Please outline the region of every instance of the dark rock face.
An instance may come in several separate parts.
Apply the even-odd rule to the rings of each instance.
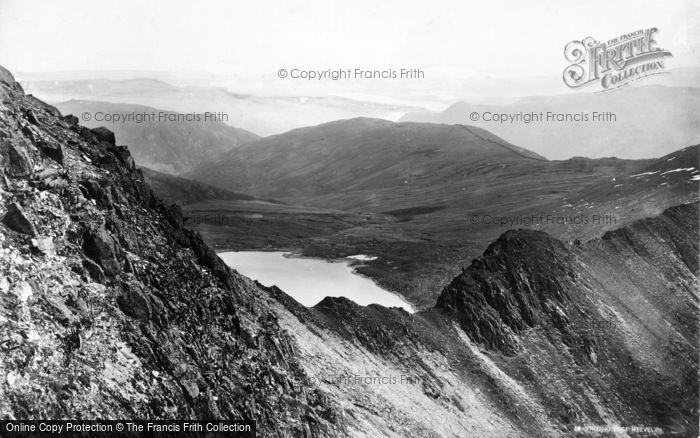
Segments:
[[[31,174],[33,170],[33,163],[26,149],[23,145],[10,143],[7,147],[7,162],[9,163],[8,170],[9,176],[16,177],[22,177]]]
[[[92,180],[86,180],[80,183],[87,190],[88,196],[92,199],[96,200],[99,206],[109,209],[112,208],[112,199],[111,192],[107,186],[106,188],[106,182],[100,182]]]
[[[476,260],[446,287],[435,307],[458,316],[461,326],[472,339],[512,355],[517,351],[517,340],[513,335],[538,325],[544,316],[565,322],[568,316],[560,310],[569,302],[568,292],[574,276],[570,263],[570,256],[563,244],[545,233],[527,230],[507,231],[484,252],[483,256]]]
[[[96,136],[97,140],[100,141],[105,142],[112,146],[116,146],[116,141],[114,133],[110,130],[105,127],[100,127],[92,129],[92,133]]]
[[[117,257],[117,244],[112,237],[105,230],[101,229],[96,231],[90,231],[86,233],[83,245],[83,249],[89,257],[101,266],[106,275],[113,276],[119,272],[120,266]]]
[[[85,270],[90,278],[94,281],[98,283],[104,283],[105,279],[104,272],[101,267],[90,259],[84,259],[82,262],[82,266]]]
[[[36,228],[32,222],[28,217],[20,205],[16,203],[12,203],[8,205],[7,212],[3,218],[2,221],[7,227],[17,232],[30,235],[31,236],[36,236],[37,232]]]
[[[66,127],[74,127],[79,125],[79,121],[78,117],[72,114],[70,114],[62,118],[66,122]]]
[[[134,318],[144,321],[148,321],[152,316],[151,304],[148,298],[148,294],[136,283],[123,283],[122,285],[123,293],[118,298],[117,302],[124,313]]]

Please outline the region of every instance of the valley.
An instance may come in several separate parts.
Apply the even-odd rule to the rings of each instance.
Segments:
[[[216,163],[209,163],[185,176],[223,188],[230,187],[260,197],[276,198],[277,203],[202,201],[183,206],[186,218],[223,217],[229,223],[192,223],[218,251],[239,250],[284,250],[332,260],[355,254],[369,254],[378,258],[358,268],[358,272],[375,280],[381,287],[400,294],[419,308],[431,307],[444,284],[458,274],[463,264],[479,255],[491,241],[510,228],[528,228],[546,231],[568,241],[592,238],[637,219],[662,212],[663,208],[696,199],[698,147],[691,147],[657,160],[590,159],[578,158],[553,162],[514,146],[482,130],[459,125],[401,124],[369,119],[354,119],[294,131],[239,147]],[[679,166],[690,171],[663,173]],[[650,175],[644,175],[646,169],[661,169]]]

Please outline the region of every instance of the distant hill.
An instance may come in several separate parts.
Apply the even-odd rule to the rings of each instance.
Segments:
[[[510,144],[482,129],[473,127],[410,123],[395,123],[377,119],[358,118],[338,121],[307,128],[301,128],[244,145],[212,162],[202,164],[186,176],[194,179],[260,197],[305,199],[310,202],[323,203],[323,196],[337,196],[355,191],[359,203],[367,203],[374,208],[387,208],[382,191],[393,190],[388,196],[397,195],[406,190],[420,194],[422,189],[437,190],[441,187],[453,187],[466,177],[519,163],[542,162],[547,161],[538,154]]]
[[[170,174],[178,175],[188,171],[202,162],[211,159],[240,145],[258,139],[255,134],[220,122],[212,121],[173,122],[156,120],[139,123],[132,121],[124,123],[111,123],[103,121],[96,121],[94,115],[99,112],[107,114],[154,113],[158,114],[161,110],[139,105],[80,100],[70,100],[56,105],[62,113],[75,115],[80,117],[85,111],[92,115],[92,120],[80,120],[88,127],[105,126],[114,132],[118,144],[128,144],[137,164]],[[150,80],[146,83],[152,87],[154,82],[161,87],[171,87],[165,83]],[[134,80],[132,82],[142,85],[144,81]],[[177,114],[167,110],[167,114]]]
[[[243,200],[253,200],[253,197],[229,191],[203,183],[162,173],[145,167],[141,167],[145,180],[158,196],[158,197],[167,201],[185,205],[195,202],[202,202],[210,200],[230,201]]]
[[[681,145],[694,144],[700,141],[700,88],[686,87],[668,87],[654,85],[637,87],[606,93],[594,93],[524,98],[507,105],[481,105],[459,102],[438,113],[427,111],[406,114],[400,121],[455,124],[466,123],[484,128],[507,140],[536,152],[550,159],[564,159],[576,156],[596,158],[613,156],[632,159],[657,157],[673,151]],[[497,114],[543,113],[549,112],[560,114],[574,114],[598,112],[612,112],[616,120],[607,122],[511,122],[483,121],[484,113],[489,112]],[[476,122],[469,117],[473,111],[480,116]]]
[[[650,162],[636,170],[629,171],[612,178],[605,178],[557,201],[551,207],[552,214],[571,216],[594,213],[603,213],[614,215],[617,219],[616,223],[611,223],[606,226],[594,226],[589,228],[578,226],[557,234],[561,237],[592,238],[600,233],[641,217],[659,215],[669,206],[693,201],[698,198],[698,184],[700,180],[700,145],[694,145],[673,152]]]

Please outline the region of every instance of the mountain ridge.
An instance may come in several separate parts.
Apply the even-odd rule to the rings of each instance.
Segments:
[[[407,180],[415,180],[420,184],[429,184],[431,175],[444,167],[457,173],[459,165],[470,166],[503,164],[525,160],[543,160],[540,156],[506,142],[480,128],[423,124],[398,124],[380,119],[357,118],[326,123],[312,127],[300,128],[243,145],[221,157],[215,162],[204,163],[184,176],[189,178],[262,197],[281,199],[286,197],[319,196],[339,191],[383,189],[407,184]]]
[[[566,159],[572,156],[583,155],[595,158],[611,155],[628,159],[649,158],[670,152],[679,145],[699,143],[700,139],[700,107],[697,103],[700,99],[700,88],[687,86],[679,87],[670,87],[659,85],[643,85],[607,93],[586,93],[551,96],[534,96],[520,99],[508,104],[490,104],[461,101],[454,103],[441,112],[426,111],[406,114],[398,120],[405,121],[444,123],[470,123],[490,131],[508,140],[537,152],[550,159]],[[535,118],[529,124],[521,121],[503,123],[484,119],[487,113],[510,116],[546,113],[559,114],[585,114],[591,121],[560,123]],[[607,113],[614,115],[608,122],[592,122],[592,112]]]

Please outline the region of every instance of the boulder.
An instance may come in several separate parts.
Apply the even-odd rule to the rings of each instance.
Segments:
[[[33,171],[33,162],[25,146],[15,143],[9,143],[7,152],[9,160],[8,172],[10,176],[19,177],[30,175]]]
[[[199,388],[197,382],[190,380],[184,379],[180,382],[186,396],[191,400],[195,400],[199,397],[200,393]]]
[[[2,221],[7,227],[17,232],[30,235],[31,236],[37,236],[37,231],[35,226],[31,220],[28,217],[20,205],[16,203],[12,203],[8,205],[8,210],[2,220]]]
[[[63,116],[63,121],[69,126],[78,126],[79,124],[79,119],[75,115],[71,114],[64,117]]]
[[[100,265],[107,276],[113,276],[118,274],[121,269],[116,257],[117,251],[116,243],[110,234],[103,229],[95,231],[88,231],[84,237],[83,248],[87,256]]]
[[[75,316],[72,312],[66,305],[63,299],[59,297],[48,295],[44,295],[43,299],[45,303],[45,308],[51,316],[55,319],[60,323],[64,325],[68,325],[75,320]]]
[[[84,259],[82,262],[83,269],[84,269],[92,280],[98,283],[104,283],[105,279],[104,273],[101,267],[93,261],[89,259]]]
[[[143,321],[147,321],[151,319],[152,315],[152,309],[150,300],[148,299],[148,295],[141,287],[138,283],[132,283],[122,282],[122,288],[123,292],[117,299],[117,303],[122,311],[127,315]]]
[[[84,180],[79,183],[87,190],[87,191],[90,198],[96,200],[96,201],[100,207],[109,209],[113,207],[111,192],[108,187],[102,187],[108,184],[104,182],[100,182],[93,180]]]
[[[96,136],[98,140],[102,142],[106,142],[112,146],[115,146],[116,144],[115,134],[110,130],[105,127],[100,127],[92,129],[92,133]]]

